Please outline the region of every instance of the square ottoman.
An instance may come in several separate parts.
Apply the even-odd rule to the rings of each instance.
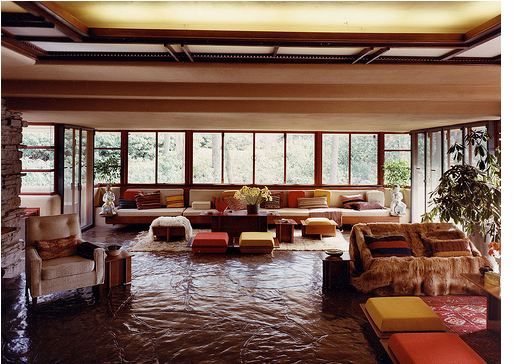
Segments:
[[[386,337],[395,332],[412,332],[435,331],[446,331],[446,328],[439,316],[419,297],[377,297],[373,298],[369,298],[363,308],[366,315],[377,335],[382,338]]]
[[[273,233],[269,232],[242,232],[239,241],[240,253],[249,253],[268,254],[272,252],[274,248],[274,238]]]
[[[394,362],[409,364],[430,364],[434,363],[443,364],[485,364],[485,361],[455,333],[398,333],[392,335],[387,342],[386,349]]]
[[[199,232],[195,237],[192,243],[192,249],[193,253],[224,253],[227,251],[229,240],[229,235],[225,232]]]
[[[321,217],[313,217],[305,220],[301,220],[302,230],[302,235],[303,237],[315,235],[315,236],[319,236],[319,240],[324,236],[336,236],[336,232],[337,224],[336,222],[327,218]]]

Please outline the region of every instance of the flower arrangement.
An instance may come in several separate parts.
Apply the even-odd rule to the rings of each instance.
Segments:
[[[234,197],[244,202],[248,205],[259,205],[265,201],[271,201],[272,197],[270,192],[267,187],[261,188],[244,186],[234,194]]]

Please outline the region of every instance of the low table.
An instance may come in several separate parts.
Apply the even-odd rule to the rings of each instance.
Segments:
[[[107,255],[105,262],[105,275],[104,288],[111,288],[116,286],[125,285],[131,284],[131,255],[126,250],[122,250],[120,254],[116,256],[111,256]]]
[[[496,286],[488,285],[484,283],[484,278],[479,274],[461,274],[463,278],[467,280],[485,292],[487,297],[487,329],[492,331],[499,332],[501,331],[501,291],[500,286]]]
[[[342,257],[332,256],[328,256],[323,259],[323,284],[322,289],[326,291],[344,288],[351,286],[350,271],[350,264],[351,260],[349,254],[345,252]]]
[[[229,236],[229,244],[233,244],[234,238],[239,238],[242,232],[268,232],[267,213],[265,212],[261,212],[257,214],[249,214],[245,211],[234,211],[236,212],[214,213],[210,215],[212,220],[211,227],[212,232],[226,232]]]
[[[277,240],[281,243],[289,243],[294,244],[294,229],[296,225],[296,221],[292,219],[278,219],[273,221],[276,227],[276,236]]]

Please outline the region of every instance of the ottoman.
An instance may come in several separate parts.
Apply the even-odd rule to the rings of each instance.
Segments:
[[[465,364],[485,364],[485,361],[455,333],[398,333],[392,335],[384,346],[394,362],[410,364],[430,364],[434,363],[443,364],[456,364],[460,363]]]
[[[327,218],[321,217],[317,218],[309,218],[305,220],[301,220],[302,230],[302,236],[305,237],[310,235],[314,235],[319,236],[319,240],[324,236],[336,236],[336,232],[337,224],[336,222]]]
[[[446,331],[446,328],[437,314],[419,297],[378,297],[374,298],[369,298],[363,308],[366,315],[378,337],[382,338],[386,337],[395,332],[412,332],[435,331]]]
[[[193,253],[224,253],[227,251],[229,239],[227,232],[199,232],[195,237],[192,243],[192,249]]]
[[[272,252],[274,248],[274,240],[273,233],[269,232],[243,232],[240,236],[239,243],[240,253],[249,253],[268,254]]]

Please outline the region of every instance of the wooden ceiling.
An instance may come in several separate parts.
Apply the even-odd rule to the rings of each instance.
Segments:
[[[244,3],[174,2],[43,2],[20,1],[2,3],[2,45],[42,63],[64,61],[143,61],[177,63],[247,63],[398,64],[499,64],[501,60],[500,47],[501,19],[498,2],[331,2],[327,3],[275,2]]]

